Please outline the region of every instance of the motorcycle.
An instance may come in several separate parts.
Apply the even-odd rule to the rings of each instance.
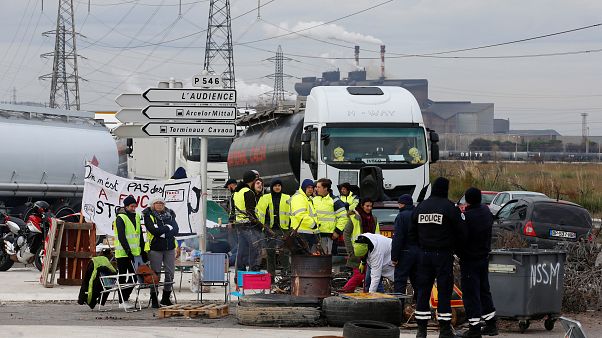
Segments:
[[[38,270],[42,271],[42,264],[44,253],[45,238],[50,226],[52,216],[50,212],[46,212],[40,215],[29,215],[27,222],[15,217],[0,213],[0,234],[1,238],[0,245],[0,271],[6,271],[10,269],[16,261],[25,264],[34,264]]]

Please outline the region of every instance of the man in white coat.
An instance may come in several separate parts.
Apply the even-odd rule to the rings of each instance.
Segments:
[[[394,281],[394,272],[395,268],[392,264],[391,259],[392,240],[379,234],[365,233],[357,237],[355,242],[367,244],[368,248],[367,263],[371,271],[370,275],[371,279],[369,287],[369,293],[377,292],[377,289],[382,277],[388,278],[389,280]]]

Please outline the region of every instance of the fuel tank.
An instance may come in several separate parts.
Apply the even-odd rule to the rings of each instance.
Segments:
[[[229,176],[240,181],[245,171],[250,170],[257,170],[267,186],[273,179],[278,178],[283,181],[283,193],[293,194],[298,188],[299,184],[301,153],[301,135],[303,131],[304,113],[296,113],[289,115],[282,115],[273,120],[249,126],[244,135],[237,137],[230,147],[228,155],[228,166]]]

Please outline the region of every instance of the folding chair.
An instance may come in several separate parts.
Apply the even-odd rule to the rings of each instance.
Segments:
[[[203,285],[216,286],[224,286],[224,300],[227,304],[229,300],[230,274],[229,267],[229,256],[225,253],[202,253],[199,262],[199,269],[201,270],[199,288],[197,292],[197,301],[199,301],[199,294],[201,303],[203,299]]]
[[[123,299],[123,289],[131,288],[135,288],[139,285],[136,280],[137,276],[135,273],[126,273],[122,274],[99,276],[100,280],[103,290],[100,295],[113,293],[113,300],[115,297],[115,293],[118,293],[120,299]],[[141,306],[133,308],[133,310],[123,309],[127,312],[133,312],[141,310]],[[126,276],[126,283],[121,283],[118,278]],[[99,304],[99,311],[103,310],[104,306]],[[139,305],[137,301],[134,303]]]

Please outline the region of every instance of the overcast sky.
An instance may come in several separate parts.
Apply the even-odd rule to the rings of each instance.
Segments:
[[[581,135],[581,113],[588,113],[590,135],[602,135],[602,51],[602,26],[534,40],[464,52],[438,54],[441,58],[420,56],[403,57],[408,54],[427,54],[508,42],[602,23],[602,0],[458,0],[395,0],[388,2],[384,0],[262,0],[261,20],[256,11],[240,16],[258,5],[256,0],[231,0],[232,22],[235,68],[240,105],[256,100],[259,94],[271,90],[274,81],[263,77],[274,72],[274,65],[266,60],[281,45],[285,55],[295,60],[284,63],[284,71],[293,77],[285,82],[285,90],[294,91],[293,85],[301,76],[319,76],[321,72],[338,68],[345,73],[353,69],[353,47],[356,43],[362,47],[361,57],[378,58],[379,44],[385,44],[387,49],[386,74],[389,78],[428,78],[431,99],[495,103],[495,118],[510,118],[512,129],[534,129],[553,128],[565,135]],[[82,35],[77,40],[79,59],[79,75],[87,80],[80,83],[82,110],[118,110],[113,98],[124,92],[139,92],[171,77],[190,83],[191,77],[203,68],[209,0],[181,0],[183,15],[179,16],[179,0],[91,0],[88,13],[88,0],[74,0],[76,28]],[[31,0],[0,0],[0,100],[12,100],[14,87],[18,101],[48,102],[50,81],[39,81],[38,77],[52,71],[52,59],[41,59],[40,54],[54,50],[54,36],[42,37],[40,33],[55,29],[58,0],[44,0]],[[359,61],[373,78],[379,75],[379,60],[365,59]],[[465,58],[481,57],[520,56],[576,52],[592,52],[565,55],[511,58]],[[381,3],[385,4],[347,18],[341,18]],[[299,34],[281,35],[301,30]]]

